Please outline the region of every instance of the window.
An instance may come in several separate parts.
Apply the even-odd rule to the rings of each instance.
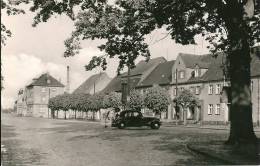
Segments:
[[[180,90],[181,92],[184,91],[184,87],[181,87]]]
[[[139,117],[140,115],[140,113],[138,112],[133,112],[133,115],[131,116],[135,117]]]
[[[179,76],[182,80],[184,77],[184,71],[181,71],[179,72],[180,76]]]
[[[52,91],[56,91],[56,88],[52,88]]]
[[[213,94],[213,85],[209,85],[208,94]]]
[[[42,87],[42,92],[46,92],[46,88],[44,87]]]
[[[251,94],[253,90],[253,81],[251,81]]]
[[[215,115],[220,115],[220,104],[216,104]]]
[[[198,95],[200,94],[200,86],[197,86],[195,89],[195,94]]]
[[[208,115],[212,115],[213,109],[213,104],[209,104],[208,107]]]
[[[199,69],[195,69],[195,77],[199,77]]]
[[[221,84],[217,84],[216,87],[216,94],[220,94],[221,88]]]
[[[46,100],[46,98],[44,97],[42,97],[42,102],[45,102]]]

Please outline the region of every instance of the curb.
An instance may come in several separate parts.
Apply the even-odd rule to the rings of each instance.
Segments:
[[[191,126],[177,125],[165,124],[162,126],[167,127],[176,127],[191,128],[205,129],[218,130],[230,130],[230,128],[220,128],[210,127],[206,126],[208,127],[198,126]],[[260,129],[254,129],[254,132],[260,132]]]
[[[236,165],[240,164],[238,163],[232,162],[232,161],[221,158],[213,155],[211,155],[207,153],[196,149],[191,147],[189,144],[186,144],[186,148],[191,151],[194,152],[198,153],[199,154],[213,159],[222,161],[223,162],[227,164]]]

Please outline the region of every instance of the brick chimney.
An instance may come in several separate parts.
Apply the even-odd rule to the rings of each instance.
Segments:
[[[66,92],[69,93],[70,93],[70,82],[69,71],[69,69],[70,71],[69,66],[67,66],[67,81]]]

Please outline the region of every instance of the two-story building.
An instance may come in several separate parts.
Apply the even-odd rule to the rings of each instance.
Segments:
[[[64,85],[57,80],[48,73],[44,73],[46,74],[42,74],[39,78],[33,79],[33,82],[27,86],[26,85],[25,91],[24,93],[27,107],[26,116],[41,117],[50,117],[51,115],[48,105],[49,99],[58,95],[64,93]]]
[[[172,94],[173,99],[178,96],[181,91],[185,89],[189,89],[199,100],[199,104],[197,107],[188,109],[187,116],[186,118],[194,123],[196,122],[200,122],[204,124],[226,124],[229,120],[229,105],[228,101],[222,101],[221,98],[222,88],[230,86],[229,80],[226,79],[224,72],[225,61],[226,56],[222,53],[218,53],[218,56],[214,57],[210,54],[206,55],[198,55],[180,54],[177,58],[174,65],[172,73],[173,75],[173,79],[171,84]],[[252,84],[251,88],[253,111],[253,123],[259,123],[259,103],[260,97],[259,99],[260,60],[260,55],[258,51],[260,47],[256,47],[252,49],[251,58],[252,56],[251,67],[251,78]],[[174,107],[174,115],[178,114],[180,119],[183,120],[184,116],[182,108],[178,107]]]

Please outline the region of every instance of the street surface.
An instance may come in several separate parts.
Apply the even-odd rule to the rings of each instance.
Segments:
[[[1,119],[1,144],[4,145],[6,152],[2,154],[1,158],[4,165],[28,165],[33,166],[38,165],[61,166],[139,166],[184,165],[206,165],[225,164],[225,163],[204,157],[188,150],[185,145],[189,142],[218,141],[227,139],[228,131],[224,130],[217,130],[177,127],[162,127],[158,130],[152,130],[146,127],[138,128],[127,128],[123,130],[110,127],[106,128],[98,122],[92,122],[69,120],[60,120],[26,117],[19,117],[9,114],[2,114]]]

